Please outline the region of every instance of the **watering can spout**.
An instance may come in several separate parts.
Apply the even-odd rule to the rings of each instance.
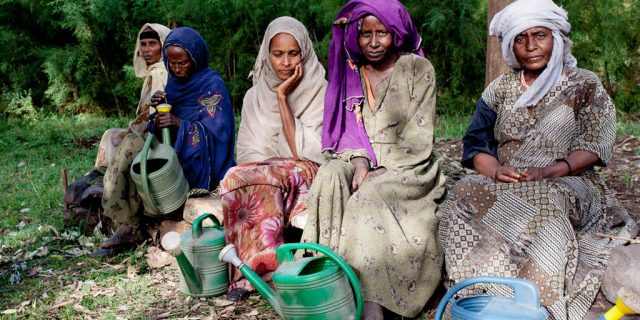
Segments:
[[[179,267],[189,291],[194,294],[198,294],[202,293],[202,284],[197,274],[195,269],[184,253],[180,250],[180,233],[173,231],[166,233],[161,240],[162,247],[176,257]]]
[[[268,284],[263,281],[261,277],[245,264],[238,256],[234,244],[226,245],[219,254],[219,260],[225,262],[230,263],[239,269],[243,275],[256,289],[267,301],[280,317],[283,317],[282,309],[279,301],[274,292]]]

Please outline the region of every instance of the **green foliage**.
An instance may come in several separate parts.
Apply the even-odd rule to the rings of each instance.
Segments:
[[[211,67],[219,71],[227,83],[235,106],[239,110],[245,92],[251,83],[247,77],[252,68],[267,24],[278,16],[289,15],[297,18],[307,26],[320,60],[326,64],[332,21],[345,0],[206,0],[16,0],[0,2],[0,43],[4,49],[0,52],[0,115],[16,117],[6,112],[10,103],[16,109],[18,98],[28,96],[34,109],[66,115],[89,111],[131,116],[136,105],[141,81],[135,77],[130,66],[137,32],[144,22],[158,22],[172,27],[192,26],[205,37],[211,52]],[[485,65],[487,0],[403,0],[422,36],[424,51],[436,69],[438,88],[438,109],[441,114],[469,114],[483,88]],[[627,112],[640,112],[640,50],[640,26],[635,22],[640,14],[640,1],[557,0],[568,10],[573,28],[571,36],[575,44],[574,51],[580,66],[597,72],[620,110]]]
[[[595,0],[559,0],[558,3],[562,5],[568,12],[573,29],[570,35],[574,43],[574,54],[578,60],[579,67],[590,69],[599,75],[605,87],[613,98],[618,109],[625,112],[640,112],[640,26],[637,22],[640,15],[640,1],[636,0],[603,1]]]

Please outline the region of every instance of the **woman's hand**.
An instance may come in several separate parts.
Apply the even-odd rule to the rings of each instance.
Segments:
[[[155,117],[155,121],[156,125],[159,128],[172,127],[179,127],[181,124],[182,120],[171,113],[165,112],[162,113],[158,113]]]
[[[386,172],[386,168],[384,167],[379,167],[372,171],[370,171],[368,172],[364,180],[364,181],[368,181]]]
[[[542,179],[548,178],[547,172],[547,168],[541,168],[534,167],[530,168],[527,168],[523,173],[522,171],[521,176],[519,179],[520,182],[537,181],[544,180]]]
[[[162,103],[165,103],[166,101],[165,96],[166,98],[166,94],[164,91],[160,90],[158,90],[151,96],[150,101],[150,105],[154,107]]]
[[[352,180],[352,192],[357,191],[363,182],[365,178],[369,172],[369,163],[367,159],[363,157],[356,157],[351,159],[351,164],[355,167],[355,171]]]
[[[300,173],[302,177],[306,180],[308,185],[310,185],[317,173],[319,166],[318,164],[312,161],[308,160],[294,160],[296,165],[296,169],[300,170]]]
[[[514,168],[510,166],[506,166],[498,165],[494,174],[493,178],[495,182],[499,182],[510,183],[519,182],[522,176]]]
[[[277,91],[277,97],[280,99],[284,99],[299,85],[300,81],[303,76],[303,69],[302,64],[298,64],[294,69],[294,73],[286,80],[278,86]]]

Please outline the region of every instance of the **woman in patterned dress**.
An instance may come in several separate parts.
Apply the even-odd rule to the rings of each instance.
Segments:
[[[440,282],[443,255],[436,239],[436,203],[443,194],[444,177],[441,173],[439,157],[433,152],[435,104],[435,75],[431,63],[423,57],[420,47],[421,39],[404,6],[397,0],[352,0],[341,9],[334,24],[329,54],[329,82],[326,96],[322,138],[324,151],[331,161],[320,167],[307,200],[308,221],[303,232],[303,241],[320,243],[338,252],[355,270],[361,282],[365,302],[364,319],[383,319],[385,310],[411,318],[420,312]]]
[[[163,48],[164,63],[169,71],[169,77],[165,91],[157,91],[151,98],[151,105],[155,106],[163,100],[172,105],[171,113],[153,113],[147,131],[155,131],[156,136],[160,136],[161,129],[166,127],[170,128],[174,148],[190,189],[195,188],[209,190],[216,188],[228,169],[235,165],[233,158],[234,129],[235,125],[233,109],[227,89],[220,75],[208,67],[209,59],[209,50],[202,36],[194,29],[183,27],[172,30],[165,40]],[[114,254],[124,247],[128,247],[142,239],[140,224],[144,209],[129,171],[130,164],[144,140],[140,138],[134,141],[125,139],[119,148],[104,177],[104,188],[103,205],[104,213],[119,224],[115,234],[100,244],[102,250],[98,250],[95,254]]]
[[[571,42],[567,36],[570,26],[565,11],[549,0],[518,0],[496,15],[490,26],[490,33],[502,41],[502,51],[505,61],[513,70],[498,77],[484,90],[464,139],[463,165],[480,173],[466,177],[455,186],[443,207],[443,218],[439,228],[440,239],[444,248],[448,285],[470,277],[485,275],[522,278],[532,281],[540,289],[541,302],[549,311],[553,319],[582,319],[591,305],[598,291],[611,249],[623,241],[598,238],[594,233],[601,232],[626,237],[635,237],[637,226],[594,172],[594,165],[606,165],[611,158],[616,130],[615,108],[595,73],[577,67],[571,52]],[[485,286],[476,290],[486,290],[494,294],[504,294],[505,288],[497,286]]]
[[[293,220],[302,218],[308,189],[320,163],[324,162],[321,152],[320,138],[322,123],[324,95],[326,88],[325,71],[315,54],[312,42],[305,27],[292,17],[279,17],[268,25],[252,74],[254,86],[245,94],[237,146],[237,161],[241,164],[229,170],[221,184],[226,242],[235,244],[242,261],[268,281],[277,266],[275,248],[284,242],[283,231]],[[253,288],[237,269],[232,268],[228,299],[235,301],[245,299]]]
[[[145,23],[139,31],[133,57],[133,66],[136,77],[144,79],[136,112],[136,119],[130,122],[127,129],[119,128],[112,128],[104,132],[100,141],[95,163],[94,167],[99,168],[101,167],[106,168],[114,156],[118,147],[125,136],[132,133],[136,135],[143,136],[148,122],[142,119],[148,119],[149,112],[148,107],[152,94],[159,90],[163,90],[167,82],[167,71],[162,60],[162,47],[165,39],[171,30],[163,25],[152,23]]]

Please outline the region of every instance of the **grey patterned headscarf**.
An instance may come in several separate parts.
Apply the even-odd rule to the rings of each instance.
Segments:
[[[495,15],[489,27],[489,34],[496,37],[501,44],[504,61],[510,68],[521,69],[513,51],[514,38],[523,31],[535,27],[544,27],[550,29],[554,38],[553,51],[549,62],[545,70],[516,102],[516,107],[524,107],[536,105],[556,84],[560,80],[564,67],[575,68],[577,64],[575,57],[571,54],[572,42],[567,36],[571,28],[566,11],[558,6],[552,0],[518,0],[509,5]]]

